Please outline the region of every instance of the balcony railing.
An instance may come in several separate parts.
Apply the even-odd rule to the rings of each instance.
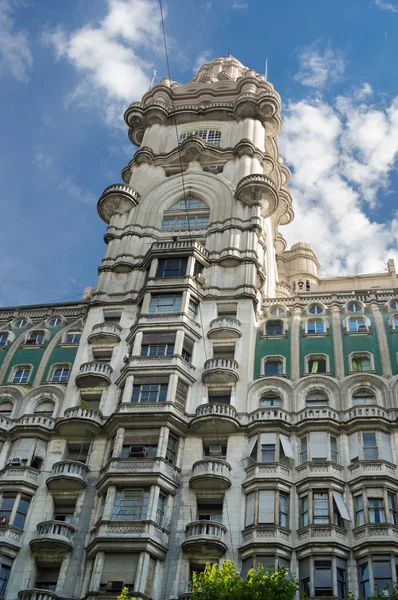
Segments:
[[[18,599],[21,600],[59,600],[59,596],[52,591],[40,589],[32,588],[33,589],[23,590],[18,592]]]
[[[206,403],[199,406],[196,410],[196,417],[213,416],[221,416],[230,417],[236,419],[236,410],[234,406],[227,404]]]
[[[66,460],[55,463],[52,468],[52,472],[47,479],[47,486],[49,489],[70,490],[76,490],[83,489],[87,486],[86,475],[88,471],[88,467],[81,462],[69,460]]]
[[[222,459],[207,457],[194,463],[192,471],[192,476],[190,480],[190,485],[194,488],[225,489],[231,486],[230,477],[231,467],[228,462]]]
[[[73,407],[65,410],[64,415],[65,418],[71,418],[86,419],[90,421],[94,421],[100,425],[102,425],[104,419],[103,418],[102,412],[98,409],[81,406]]]
[[[55,419],[49,416],[42,415],[38,415],[32,414],[34,415],[24,415],[18,419],[13,421],[11,424],[11,428],[15,428],[21,426],[37,426],[42,427],[48,430],[53,430],[55,423]]]
[[[73,536],[75,530],[73,526],[65,522],[53,520],[42,522],[37,525],[37,533],[42,536],[53,535],[63,536],[69,540],[71,540]]]
[[[109,385],[113,369],[110,364],[101,362],[91,361],[92,362],[83,363],[79,369],[79,373],[76,377],[76,384],[80,387],[91,387],[102,384]]]
[[[116,343],[120,342],[121,336],[121,332],[122,328],[116,323],[103,322],[97,324],[93,326],[91,334],[88,337],[88,342],[90,343],[94,342],[98,339],[104,339],[105,343]]]
[[[55,475],[65,474],[70,475],[76,475],[85,478],[86,474],[88,471],[88,467],[84,464],[80,462],[76,461],[68,460],[64,460],[66,461],[61,461],[54,464],[52,470],[52,474]]]
[[[221,556],[227,549],[225,542],[227,528],[222,524],[215,521],[201,520],[189,523],[186,527],[185,541],[181,544],[184,551],[188,551],[192,549],[196,552],[202,548],[203,550],[210,549],[216,552]]]
[[[211,321],[209,330],[208,335],[209,338],[216,338],[221,336],[224,338],[235,339],[241,336],[241,323],[238,319],[231,317],[220,317]]]

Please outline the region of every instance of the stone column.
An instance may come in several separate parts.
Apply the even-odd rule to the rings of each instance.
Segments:
[[[139,356],[140,355],[142,342],[143,337],[143,333],[142,331],[138,331],[135,336],[132,351],[131,355],[135,356]]]
[[[111,520],[114,505],[116,496],[116,487],[114,486],[110,486],[107,491],[104,506],[102,518],[102,520],[106,521],[107,520]]]
[[[154,258],[151,263],[151,265],[149,271],[149,277],[152,278],[156,277],[156,275],[158,264],[158,258]]]
[[[192,255],[188,257],[186,273],[186,276],[191,276],[191,278],[194,274],[194,271],[195,259]]]
[[[171,373],[170,377],[169,378],[167,394],[166,398],[166,402],[174,402],[176,392],[178,377],[176,373]]]
[[[125,432],[125,428],[119,428],[117,431],[115,438],[114,448],[113,449],[112,458],[119,457],[121,455],[124,438]]]
[[[187,313],[188,313],[188,307],[190,298],[190,294],[186,291],[184,291],[182,295],[181,308],[180,312]]]
[[[342,332],[340,315],[340,311],[338,305],[331,305],[332,324],[333,346],[334,355],[335,373],[335,377],[339,379],[344,378],[344,359],[342,337]]]
[[[174,346],[174,354],[179,355],[183,354],[182,353],[184,337],[185,337],[185,333],[183,330],[179,329],[176,333],[175,341]]]
[[[392,378],[392,370],[389,351],[386,330],[385,332],[385,327],[384,320],[378,305],[375,301],[371,303],[371,308],[375,324],[376,332],[378,343],[381,362],[382,371],[382,375],[387,378]]]
[[[134,377],[133,375],[128,375],[125,382],[122,399],[122,403],[127,403],[127,404],[131,403],[132,393],[133,393]]]
[[[151,486],[150,491],[148,503],[148,509],[147,520],[150,520],[156,522],[156,516],[159,497],[160,493],[160,489],[158,486],[154,485],[155,486]]]
[[[2,469],[5,467],[8,457],[11,446],[11,441],[7,439],[4,443],[0,453],[0,469]]]
[[[293,315],[291,323],[290,338],[290,378],[293,382],[300,378],[300,337],[301,315],[301,308],[297,307],[293,310]]]
[[[134,592],[142,593],[143,595],[145,587],[148,568],[149,560],[149,554],[142,551],[139,555],[134,588]]]
[[[99,591],[102,571],[104,565],[105,557],[105,552],[98,552],[95,557],[93,570],[91,578],[89,587],[89,591]]]
[[[164,458],[165,458],[166,454],[167,445],[168,437],[168,428],[164,426],[163,425],[160,429],[158,445],[157,454],[157,456]]]
[[[150,303],[151,299],[151,293],[147,292],[144,296],[141,310],[142,314],[145,314],[149,312]]]

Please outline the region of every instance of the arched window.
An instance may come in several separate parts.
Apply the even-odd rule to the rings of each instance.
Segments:
[[[34,411],[35,414],[39,414],[45,416],[52,416],[54,411],[55,405],[54,401],[48,400],[44,400],[40,402],[39,402],[36,407]]]
[[[209,207],[205,202],[196,198],[187,198],[179,201],[174,204],[164,212],[164,216],[162,226],[162,231],[175,231],[203,229],[208,227],[209,221]]]
[[[13,407],[13,403],[10,401],[5,401],[0,403],[0,417],[10,417],[12,413]]]
[[[306,405],[309,406],[317,406],[328,405],[329,403],[329,399],[327,395],[322,391],[316,390],[307,395],[306,400]]]
[[[363,309],[362,305],[357,302],[352,302],[347,305],[347,310],[354,313],[359,312]]]
[[[373,404],[377,404],[376,398],[373,392],[373,391],[366,389],[359,389],[354,392],[352,397],[353,399],[353,405]]]
[[[206,129],[201,130],[193,130],[185,132],[180,134],[179,139],[179,144],[187,138],[194,136],[198,136],[204,141],[215,146],[220,146],[221,138],[221,130]]]
[[[281,406],[282,404],[282,399],[277,395],[273,393],[267,393],[261,397],[259,403],[259,407],[268,407]]]

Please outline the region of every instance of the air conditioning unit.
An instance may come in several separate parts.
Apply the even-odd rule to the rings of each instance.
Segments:
[[[9,523],[9,519],[7,517],[1,516],[0,519],[0,526],[5,525],[7,525]]]
[[[206,282],[206,278],[200,273],[198,273],[195,277],[195,278],[198,283],[202,285]]]
[[[122,591],[124,586],[124,582],[122,581],[108,581],[105,587],[106,592],[107,591],[115,591],[120,592]]]
[[[133,446],[129,448],[129,456],[132,457],[141,457],[145,456],[145,448],[142,446]]]
[[[365,325],[359,325],[357,330],[361,332],[366,332],[367,330],[367,326]]]
[[[15,465],[21,465],[21,458],[17,457],[15,457],[10,460],[10,464]]]
[[[222,446],[220,445],[213,445],[209,446],[209,454],[212,455],[218,455],[222,454]]]

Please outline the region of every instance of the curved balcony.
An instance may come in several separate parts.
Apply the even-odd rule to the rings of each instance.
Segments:
[[[86,435],[87,431],[94,435],[101,429],[104,419],[100,410],[82,406],[76,406],[65,410],[63,418],[56,423],[56,430],[59,435],[67,437],[72,436]]]
[[[270,178],[263,174],[252,174],[241,179],[236,188],[235,196],[237,200],[250,206],[257,205],[261,206],[261,213],[263,217],[268,217],[274,213],[278,204],[278,196],[275,184]]]
[[[226,527],[220,523],[213,521],[201,520],[189,523],[186,527],[185,539],[182,544],[182,548],[184,552],[188,553],[192,552],[196,554],[199,552],[212,557],[220,557],[227,551],[227,546],[224,540],[226,536]]]
[[[50,490],[63,491],[79,491],[83,489],[87,486],[86,475],[88,471],[88,467],[81,462],[69,460],[66,460],[55,463],[52,468],[52,472],[46,482],[47,486]]]
[[[112,368],[108,363],[104,363],[93,361],[84,363],[80,366],[79,373],[76,377],[76,384],[79,388],[86,387],[107,387],[111,381]]]
[[[130,211],[133,207],[138,205],[140,194],[133,188],[126,184],[114,184],[106,188],[99,199],[97,207],[99,215],[106,223],[110,223],[111,217],[115,214],[123,214]]]
[[[195,462],[192,469],[193,473],[189,483],[192,489],[204,489],[221,490],[228,489],[231,485],[230,477],[231,467],[227,461],[221,459],[209,457]]]
[[[37,525],[37,536],[30,541],[30,547],[33,552],[51,551],[58,552],[71,552],[73,545],[72,541],[75,528],[69,524],[61,521],[51,520],[49,521],[42,522]]]
[[[22,429],[30,432],[33,434],[35,429],[43,432],[41,433],[53,431],[55,424],[55,419],[49,416],[36,414],[28,414],[22,416],[11,424],[10,429],[12,429],[15,435],[17,429]]]
[[[211,321],[209,330],[207,335],[209,339],[224,339],[235,340],[241,337],[241,323],[238,319],[230,317],[228,318],[224,317],[220,317]]]
[[[239,429],[240,425],[237,419],[236,409],[232,406],[228,404],[205,403],[199,406],[196,410],[196,415],[192,420],[190,424],[191,428],[196,432],[201,433],[205,433],[218,435],[218,433],[232,433]]]
[[[204,371],[202,375],[202,379],[204,383],[225,384],[231,384],[236,382],[239,378],[238,370],[239,364],[233,359],[213,358],[206,361],[204,367]]]
[[[92,331],[87,340],[89,344],[107,346],[113,346],[119,343],[121,339],[121,334],[122,328],[116,323],[101,322],[93,326]]]
[[[40,589],[32,588],[33,589],[22,590],[18,592],[18,599],[21,600],[59,600],[59,596],[52,591]]]

